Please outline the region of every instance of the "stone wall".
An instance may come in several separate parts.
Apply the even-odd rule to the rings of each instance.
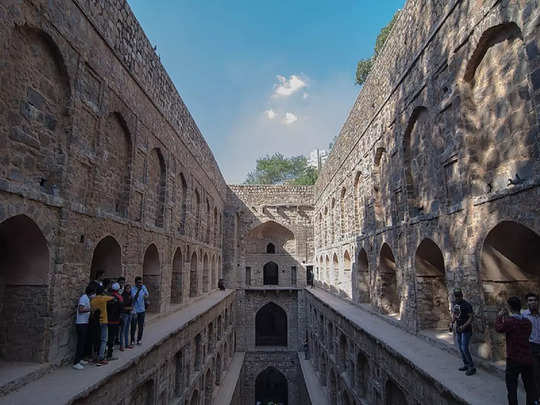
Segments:
[[[509,295],[523,296],[530,290],[539,292],[539,277],[525,262],[540,247],[538,117],[540,39],[538,27],[540,12],[535,1],[465,1],[438,2],[411,0],[406,3],[349,116],[315,186],[314,213],[316,278],[319,285],[355,302],[367,302],[413,333],[426,329],[446,329],[448,322],[452,288],[461,287],[475,308],[476,354],[489,359],[504,358],[504,346],[492,333],[494,314]],[[512,245],[505,245],[501,240],[515,240]]]
[[[212,154],[155,53],[125,1],[8,1],[0,4],[0,123],[0,233],[4,244],[16,233],[7,220],[26,218],[38,227],[49,256],[44,264],[46,300],[36,300],[32,311],[44,314],[39,338],[31,344],[41,352],[32,358],[57,363],[71,358],[74,341],[73,325],[75,303],[97,266],[93,261],[94,254],[100,257],[100,263],[116,263],[105,276],[124,275],[131,284],[136,275],[146,276],[152,292],[152,312],[171,310],[171,295],[174,303],[188,303],[201,294],[215,289],[221,272],[225,183]],[[190,296],[189,291],[191,262],[194,258],[198,289]],[[176,260],[174,291],[171,287],[173,258],[181,255],[182,260]],[[147,267],[145,259],[151,250],[154,254],[154,261]],[[113,238],[109,244],[99,244],[107,237]],[[25,277],[35,283],[32,273]]]

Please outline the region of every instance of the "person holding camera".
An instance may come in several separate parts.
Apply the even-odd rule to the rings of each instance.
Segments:
[[[498,314],[495,324],[495,331],[506,334],[506,350],[507,356],[506,363],[505,378],[509,405],[518,405],[517,393],[518,381],[518,377],[520,374],[526,391],[526,401],[527,405],[537,404],[536,399],[532,351],[529,342],[529,338],[532,328],[531,322],[521,314],[521,300],[516,296],[508,298],[507,302],[510,312],[506,308],[501,310]]]

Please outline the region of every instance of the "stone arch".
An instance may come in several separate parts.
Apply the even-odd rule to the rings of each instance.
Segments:
[[[465,131],[473,135],[465,138],[468,155],[472,194],[480,195],[501,190],[532,176],[535,170],[535,156],[537,152],[537,133],[531,130],[536,123],[530,112],[534,109],[529,88],[527,57],[522,32],[515,22],[508,22],[491,27],[482,34],[467,64],[463,79],[463,108],[462,112]]]
[[[196,252],[194,251],[191,257],[190,266],[190,297],[194,297],[198,296],[198,265]]]
[[[504,335],[493,333],[493,321],[489,314],[496,312],[497,308],[503,307],[510,296],[520,296],[529,291],[536,292],[540,290],[540,272],[538,266],[540,262],[540,235],[529,228],[517,222],[509,221],[502,221],[489,231],[483,243],[480,255],[480,279],[483,291],[486,315],[488,319],[488,330],[491,335],[492,346],[491,351],[491,356],[493,360],[505,359],[505,352]]]
[[[330,284],[330,260],[328,256],[329,255],[326,255],[325,266],[325,282],[328,284]]]
[[[339,338],[338,349],[337,358],[338,366],[341,370],[345,370],[346,368],[347,355],[348,345],[346,336],[342,333],[340,333]]]
[[[395,383],[392,380],[388,380],[385,386],[385,405],[407,405],[407,401],[404,393],[400,387]]]
[[[179,191],[181,194],[178,200],[180,203],[180,214],[179,225],[178,229],[181,234],[185,234],[186,230],[187,205],[188,197],[187,192],[188,188],[187,187],[187,183],[183,174],[184,173],[179,173]]]
[[[191,396],[191,401],[190,399],[189,405],[200,405],[199,395],[199,391],[198,390],[194,390]]]
[[[151,298],[149,307],[147,308],[147,312],[160,312],[161,290],[161,271],[159,253],[156,245],[152,243],[146,250],[143,261],[143,277],[144,283],[148,289],[149,294]]]
[[[329,373],[329,393],[330,403],[333,404],[337,404],[337,389],[338,391],[336,375],[334,369],[331,369]]]
[[[422,240],[415,253],[416,292],[418,325],[418,329],[447,329],[450,322],[450,316],[448,296],[448,290],[446,284],[444,259],[441,251],[437,245],[430,239],[427,238]]]
[[[347,390],[344,390],[342,393],[342,405],[353,405],[353,402],[351,398],[349,392],[348,394]]]
[[[205,253],[203,257],[203,282],[202,280],[203,286],[202,284],[203,289],[203,293],[207,293],[209,289],[209,275],[210,271],[209,266],[209,262],[208,255]]]
[[[219,386],[221,383],[221,382],[222,362],[220,353],[218,353],[216,357],[216,373],[215,384]]]
[[[267,263],[266,263],[263,268],[263,284],[266,285],[278,285],[279,283],[279,271],[278,266],[275,262],[271,261]]]
[[[329,220],[328,215],[328,208],[329,207],[325,206],[324,211],[324,244],[325,246],[328,245],[329,241],[328,236],[328,224]]]
[[[357,287],[358,301],[362,303],[369,302],[370,298],[369,287],[369,264],[367,252],[363,248],[358,251],[356,268],[357,270]]]
[[[343,268],[345,272],[350,271],[352,267],[350,255],[348,251],[347,250],[344,252],[343,261]]]
[[[255,343],[256,346],[287,346],[287,336],[288,332],[287,315],[284,309],[278,305],[272,302],[270,302],[258,310],[255,317],[256,338]]]
[[[336,215],[336,203],[335,198],[332,198],[331,203],[330,216],[331,216],[330,220],[331,240],[332,244],[336,239],[336,223],[335,219]]]
[[[274,247],[274,253],[282,254],[287,253],[293,256],[296,252],[296,241],[294,233],[289,228],[278,222],[272,220],[259,224],[251,229],[246,236],[246,245],[247,253],[252,254],[262,254],[269,253],[269,248]]]
[[[18,215],[7,219],[0,223],[0,356],[2,360],[14,361],[42,362],[47,360],[48,345],[46,340],[48,323],[48,299],[50,259],[48,244],[40,229],[32,219],[25,215]],[[22,322],[32,327],[15,327]]]
[[[182,253],[181,248],[177,248],[174,255],[173,260],[172,267],[171,290],[171,304],[177,304],[182,303],[183,299],[183,257]]]
[[[161,150],[158,148],[154,148],[150,153],[148,167],[148,185],[145,204],[147,209],[147,222],[158,227],[164,227],[164,214],[166,195],[166,165]]]
[[[200,236],[201,218],[201,199],[200,194],[198,189],[195,189],[194,198],[194,200],[192,205],[194,208],[195,219],[194,230],[194,234],[195,238],[199,238]]]
[[[280,371],[273,367],[268,367],[257,375],[255,382],[255,402],[263,404],[272,403],[277,403],[287,405],[288,403],[288,382],[285,376]]]
[[[334,279],[332,280],[334,283],[335,288],[338,288],[338,284],[339,285],[341,280],[340,279],[339,262],[337,254],[334,253],[332,261],[332,270]]]
[[[212,257],[211,267],[210,272],[211,270],[211,279],[210,290],[215,289],[217,286],[217,279],[218,281],[217,272],[217,264],[216,257],[214,254]]]
[[[275,254],[275,245],[271,242],[267,244],[266,251],[267,254]]]
[[[217,209],[218,208],[214,207],[213,214],[213,245],[217,247],[218,245],[217,239],[218,231],[218,216]]]
[[[369,365],[368,360],[364,353],[360,352],[357,354],[356,365],[356,379],[355,383],[360,397],[365,397],[367,394],[369,371]]]
[[[326,355],[322,351],[320,362],[320,381],[322,386],[326,386],[326,379],[327,375],[326,374],[327,368],[327,364]]]
[[[361,233],[363,225],[362,223],[363,219],[361,204],[362,199],[361,192],[361,172],[359,171],[355,173],[354,186],[354,211],[356,230],[356,234]]]
[[[212,402],[212,397],[214,386],[214,382],[212,372],[213,371],[209,368],[206,373],[205,376],[205,405],[213,403]]]
[[[121,251],[121,247],[114,237],[108,235],[99,241],[94,250],[90,270],[90,280],[96,280],[96,274],[99,270],[103,272],[103,278],[117,279],[118,277],[122,276]]]
[[[346,189],[347,188],[343,187],[340,194],[340,235],[341,239],[346,237],[347,228],[346,207],[345,208],[346,202],[345,198],[346,196]]]
[[[206,213],[205,211],[206,217],[206,230],[205,243],[210,244],[211,221],[211,211],[210,204],[208,198],[206,200]]]
[[[383,186],[382,181],[382,175],[383,159],[386,154],[386,149],[383,147],[378,147],[375,153],[373,170],[372,175],[373,188],[374,200],[374,208],[375,224],[377,227],[384,226],[385,222],[385,209],[383,200],[382,195]]]
[[[400,314],[400,292],[398,288],[397,271],[398,271],[395,259],[392,251],[390,247],[387,243],[384,243],[381,248],[379,258],[379,266],[378,273],[381,298],[380,306],[383,313],[390,314]]]
[[[11,31],[8,46],[3,46],[6,50],[3,69],[3,81],[4,85],[0,89],[0,131],[2,135],[2,163],[0,167],[0,178],[9,180],[51,195],[62,195],[65,188],[64,177],[66,172],[67,140],[66,134],[70,127],[70,118],[68,114],[71,96],[71,89],[68,75],[62,54],[52,37],[42,30],[23,25],[14,27]],[[74,194],[81,198],[80,193],[85,192],[87,185],[75,190]],[[76,187],[76,181],[66,175],[71,187]]]
[[[106,211],[122,217],[127,217],[128,213],[131,175],[132,155],[132,144],[130,132],[126,122],[120,113],[114,112],[109,115],[105,123],[103,141],[103,149],[104,161],[100,166],[103,172],[102,177],[107,180],[102,183],[102,188],[99,193],[101,200],[100,205]]]

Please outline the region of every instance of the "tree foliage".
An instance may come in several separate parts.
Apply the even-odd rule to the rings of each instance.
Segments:
[[[317,171],[315,168],[308,166],[306,157],[301,155],[287,158],[280,153],[276,153],[273,155],[267,155],[261,158],[257,159],[255,171],[248,173],[245,184],[279,184],[308,185],[313,185],[317,178]]]
[[[363,59],[358,62],[356,73],[356,84],[360,85],[364,84],[373,66],[376,59],[379,55],[382,50],[390,32],[392,28],[396,21],[399,14],[399,9],[394,15],[391,20],[386,26],[382,28],[377,37],[375,46],[374,50],[374,54],[371,58],[367,59]]]

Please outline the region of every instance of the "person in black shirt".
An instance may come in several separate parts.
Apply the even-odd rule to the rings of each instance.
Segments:
[[[454,291],[453,320],[455,327],[455,332],[459,349],[464,363],[463,367],[459,368],[460,371],[466,371],[465,374],[469,376],[475,374],[476,370],[473,361],[469,348],[470,342],[472,335],[472,331],[473,309],[470,303],[464,300],[462,290],[457,287]]]

